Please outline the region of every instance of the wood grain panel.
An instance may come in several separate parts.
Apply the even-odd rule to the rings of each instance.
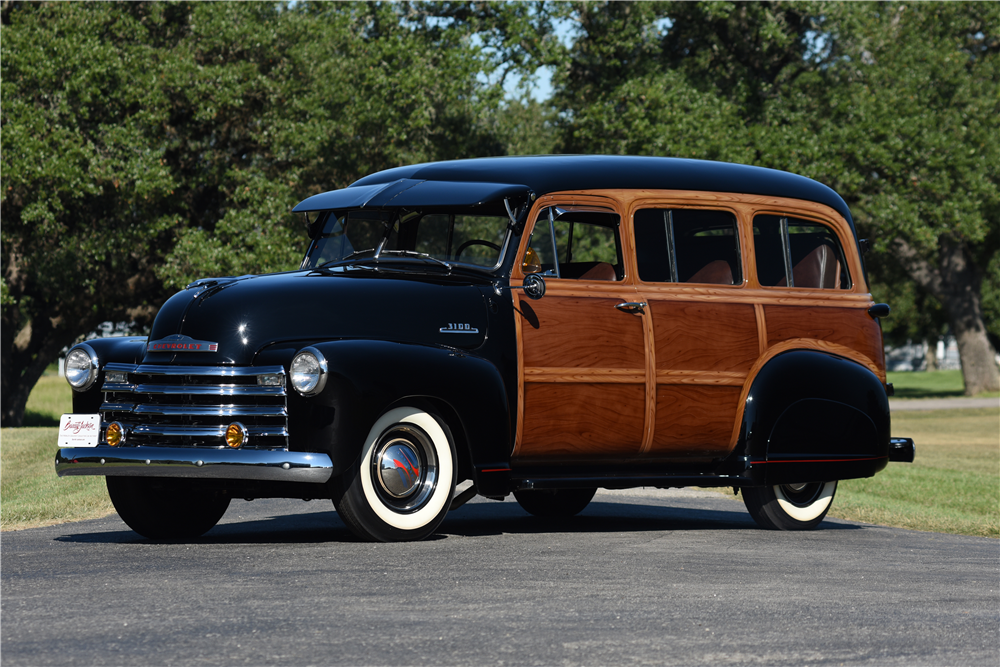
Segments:
[[[525,299],[520,300],[520,308],[525,312],[532,311],[537,319],[537,328],[530,322],[521,321],[524,367],[607,368],[644,369],[646,364],[643,337],[643,325],[641,317],[616,309],[615,305],[627,300],[623,298],[580,298],[546,294],[542,299],[529,303]]]
[[[645,369],[594,368],[584,369],[569,367],[531,367],[523,369],[525,382],[546,383],[622,383],[630,384],[644,383],[646,379]]]
[[[548,460],[569,463],[592,458],[635,456],[641,448],[644,427],[645,389],[643,384],[626,385],[590,384],[539,384],[525,383],[525,419],[521,442],[515,457],[517,462]]]
[[[657,390],[656,425],[652,444],[648,451],[649,456],[685,458],[709,458],[725,456],[733,449],[730,438],[742,390],[740,386],[711,387],[707,386],[659,386]]]
[[[767,348],[767,340],[768,342],[766,320],[764,314],[763,306],[757,302],[754,306],[758,334],[759,348],[759,353],[763,355]]]
[[[657,370],[656,375],[656,384],[661,385],[669,384],[682,385],[736,386],[742,386],[747,376],[746,372],[721,372],[674,370]]]
[[[715,303],[695,303],[649,299],[650,307],[655,317],[655,350],[657,370],[683,370],[741,372],[745,374],[760,354],[754,306],[747,304]],[[646,296],[640,287],[640,294]]]
[[[769,347],[790,339],[809,339],[833,343],[853,350],[870,360],[884,373],[884,354],[879,326],[862,308],[832,308],[786,307],[767,305],[765,311]]]

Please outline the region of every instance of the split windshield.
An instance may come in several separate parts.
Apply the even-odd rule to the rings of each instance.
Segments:
[[[340,214],[328,213],[325,221],[321,220],[322,231],[311,244],[301,268],[317,268],[344,262],[372,259],[390,261],[397,259],[430,261],[440,265],[463,264],[483,268],[494,268],[499,264],[501,251],[508,231],[509,217],[447,212],[411,212],[398,215],[396,211],[360,210]]]

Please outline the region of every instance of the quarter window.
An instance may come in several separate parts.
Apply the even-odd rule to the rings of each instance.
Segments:
[[[635,212],[634,223],[639,278],[644,282],[674,282],[733,285],[742,283],[742,275],[735,215],[727,211],[692,209],[643,209]]]
[[[753,222],[755,254],[758,280],[762,286],[791,287],[829,289],[849,289],[851,284],[842,249],[837,237],[829,228],[813,222],[787,216],[769,215],[756,215]]]

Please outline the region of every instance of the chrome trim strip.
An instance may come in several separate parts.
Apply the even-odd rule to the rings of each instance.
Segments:
[[[156,384],[139,384],[134,389],[134,393],[156,395],[246,396],[284,396],[286,392],[283,387],[251,385],[221,385],[217,384],[205,385],[178,385]]]
[[[94,448],[64,448],[57,451],[54,468],[59,476],[87,475],[173,477],[262,480],[325,483],[333,474],[333,463],[327,454],[317,453],[240,449],[210,449],[159,447],[133,447],[115,448],[101,446]]]
[[[153,375],[235,376],[244,377],[265,374],[275,374],[286,375],[285,369],[281,365],[269,366],[249,367],[241,366],[237,367],[221,366],[182,366],[160,365],[141,365],[114,363],[109,363],[105,365],[105,370],[120,371],[134,374]]]
[[[136,407],[136,403],[116,403],[104,402],[99,409],[100,413],[109,412],[131,411]]]
[[[106,403],[101,407],[101,411],[110,411],[115,410],[117,405],[122,405],[117,410],[130,410],[136,414],[175,416],[248,416],[271,417],[287,417],[287,408],[283,406],[256,405],[252,406],[218,405],[175,405],[141,404],[134,406],[127,404],[112,404]]]
[[[170,425],[148,424],[129,425],[129,432],[134,435],[147,436],[178,437],[224,437],[228,424],[215,426]],[[272,436],[287,437],[288,433],[286,426],[252,426],[248,428],[250,435],[264,437]]]

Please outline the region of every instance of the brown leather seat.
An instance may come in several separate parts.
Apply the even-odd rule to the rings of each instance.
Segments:
[[[579,280],[602,281],[617,281],[617,276],[614,267],[610,264],[605,262],[601,262],[584,273],[580,276]]]
[[[724,260],[715,260],[705,266],[690,277],[686,282],[693,283],[732,285],[734,281],[731,269],[728,263]]]
[[[826,245],[819,245],[793,267],[793,277],[794,287],[836,289],[840,289],[840,263],[834,250]],[[786,286],[786,281],[784,278],[778,282],[778,286]]]

